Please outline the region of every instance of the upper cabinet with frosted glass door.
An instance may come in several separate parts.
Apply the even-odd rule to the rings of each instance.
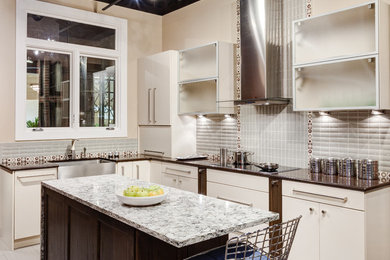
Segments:
[[[127,137],[127,21],[122,19],[52,4],[33,0],[17,0],[17,33],[16,58],[17,66],[16,89],[16,140],[116,137]]]
[[[294,110],[299,111],[321,111],[375,109],[390,109],[389,70],[389,5],[383,1],[372,1],[357,6],[322,15],[295,21],[293,25],[293,54]]]
[[[206,45],[179,51],[179,105],[179,114],[184,115],[207,114],[235,114],[234,104],[235,94],[234,89],[235,69],[234,44],[223,42],[213,42]]]

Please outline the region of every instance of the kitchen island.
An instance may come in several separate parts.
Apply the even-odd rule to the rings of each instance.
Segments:
[[[114,175],[99,176],[42,182],[42,212],[41,259],[117,259],[137,259],[141,260],[156,259],[183,259],[208,249],[225,244],[229,233],[273,221],[279,218],[278,214],[250,207],[168,187],[162,187],[169,192],[166,200],[158,205],[147,207],[133,207],[122,205],[116,197],[115,190],[124,185],[148,185],[148,183],[129,179],[130,178]]]

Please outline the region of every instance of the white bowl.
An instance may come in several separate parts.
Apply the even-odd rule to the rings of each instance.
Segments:
[[[132,206],[146,206],[155,205],[160,203],[166,199],[168,193],[167,190],[164,190],[164,194],[155,196],[145,197],[131,197],[123,196],[122,193],[117,192],[116,195],[119,201],[123,203],[124,204]]]

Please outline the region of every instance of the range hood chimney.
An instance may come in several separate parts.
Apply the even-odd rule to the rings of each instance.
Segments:
[[[261,105],[284,104],[288,104],[292,96],[291,77],[291,39],[286,39],[286,35],[290,37],[286,30],[291,33],[291,28],[286,28],[296,18],[291,15],[284,15],[283,10],[286,0],[240,0],[241,51],[241,99],[234,103],[238,105],[248,104]],[[299,4],[303,0],[293,0]],[[297,8],[295,8],[295,15],[297,15]],[[302,5],[304,11],[304,2]]]

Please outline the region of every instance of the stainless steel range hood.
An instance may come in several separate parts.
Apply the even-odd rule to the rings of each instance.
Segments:
[[[263,105],[280,104],[288,104],[292,96],[291,77],[291,28],[286,27],[291,25],[293,20],[303,15],[300,9],[304,10],[304,0],[240,0],[241,51],[241,100],[238,100],[234,103],[238,105],[247,104]],[[289,5],[295,5],[295,10],[286,10],[288,14],[284,13],[284,8],[293,8]],[[302,8],[297,8],[296,5],[300,5],[302,1]]]

